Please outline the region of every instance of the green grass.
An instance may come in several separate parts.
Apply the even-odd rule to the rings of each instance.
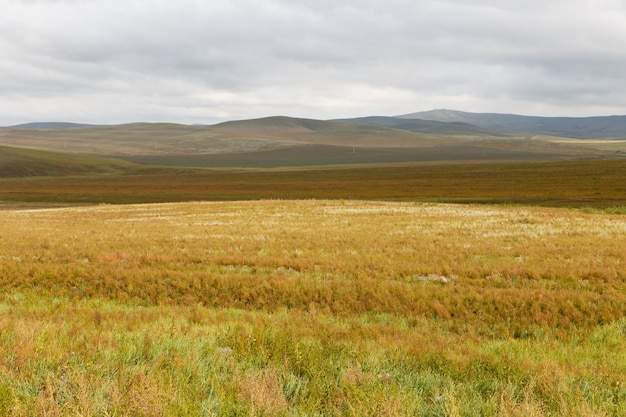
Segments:
[[[7,294],[0,303],[4,318],[2,347],[12,353],[0,362],[4,370],[0,383],[0,410],[4,415],[185,416],[414,416],[622,416],[626,409],[626,394],[623,385],[626,321],[599,326],[590,333],[573,331],[564,338],[547,332],[524,340],[479,340],[442,329],[436,321],[367,315],[347,318],[285,310],[274,313],[195,307],[143,307],[94,300],[74,301],[31,294]]]

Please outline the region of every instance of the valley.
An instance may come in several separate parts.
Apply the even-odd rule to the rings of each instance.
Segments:
[[[616,138],[583,139],[500,132],[459,122],[404,122],[377,118],[351,122],[274,117],[206,126],[139,124],[111,126],[41,125],[0,128],[0,352],[0,415],[189,416],[362,416],[623,416],[626,411],[626,251],[626,163],[624,141]]]

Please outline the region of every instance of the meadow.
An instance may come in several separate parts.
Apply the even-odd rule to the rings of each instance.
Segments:
[[[626,220],[619,210],[358,200],[266,199],[258,201],[193,202],[30,209],[7,206],[0,214],[0,415],[15,416],[368,416],[622,416],[626,414]]]

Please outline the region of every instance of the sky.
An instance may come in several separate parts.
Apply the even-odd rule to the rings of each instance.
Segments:
[[[37,121],[65,121],[102,124],[141,122],[212,123],[277,115],[325,119],[378,115],[390,116],[441,108],[475,112],[489,112],[547,116],[586,116],[626,114],[626,0],[172,0],[0,0],[0,126]]]

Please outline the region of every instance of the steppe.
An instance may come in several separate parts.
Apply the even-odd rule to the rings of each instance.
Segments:
[[[624,416],[626,409],[626,168],[621,139],[545,138],[494,134],[481,129],[425,133],[287,118],[274,118],[212,126],[139,125],[50,129],[0,128],[0,415],[15,416],[557,416]]]

